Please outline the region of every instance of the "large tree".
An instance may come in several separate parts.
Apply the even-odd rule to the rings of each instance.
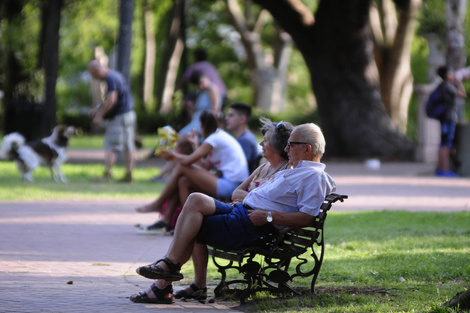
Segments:
[[[131,60],[132,34],[132,27],[134,7],[134,0],[120,0],[119,17],[120,23],[117,44],[117,70],[121,72],[128,82],[130,82],[130,66]]]
[[[414,150],[412,142],[396,129],[386,111],[380,95],[379,77],[374,59],[372,39],[369,20],[370,0],[320,0],[314,16],[310,10],[299,0],[253,0],[258,4],[267,9],[291,36],[304,58],[311,75],[311,84],[316,97],[321,123],[328,145],[327,154],[333,156],[412,158]]]
[[[40,131],[39,136],[43,137],[50,134],[51,130],[57,125],[57,118],[56,113],[57,109],[56,90],[56,85],[58,73],[59,61],[59,40],[60,18],[62,6],[62,0],[49,0],[43,2],[41,7],[42,19],[42,28],[39,55],[39,63],[44,70],[45,82],[45,99],[43,107]]]

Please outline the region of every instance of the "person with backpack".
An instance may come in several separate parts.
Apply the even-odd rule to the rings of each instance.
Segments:
[[[451,72],[446,66],[442,66],[437,69],[437,74],[442,78],[443,82],[437,87],[435,92],[432,93],[427,105],[426,109],[428,116],[439,120],[441,127],[441,141],[438,153],[438,160],[435,172],[435,176],[452,177],[458,177],[458,175],[449,169],[449,165],[450,153],[458,119],[457,107],[455,101],[455,97],[466,98],[466,93],[463,85],[462,80],[456,78],[453,72]],[[431,114],[432,108],[432,106],[437,113]],[[441,106],[442,110],[438,110],[439,106]],[[435,100],[431,101],[432,97]]]

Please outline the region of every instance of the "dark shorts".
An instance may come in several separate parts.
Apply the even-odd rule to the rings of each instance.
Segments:
[[[276,230],[269,223],[259,227],[253,225],[248,215],[248,209],[240,203],[232,205],[224,203],[214,199],[216,206],[216,211],[214,215],[204,217],[202,225],[197,237],[197,242],[203,244],[209,245],[221,249],[237,249],[254,244],[259,241],[260,237]]]
[[[456,123],[449,121],[442,121],[441,124],[441,147],[451,147],[455,132],[456,127]]]

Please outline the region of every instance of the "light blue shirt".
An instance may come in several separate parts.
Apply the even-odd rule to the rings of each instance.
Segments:
[[[316,162],[303,160],[293,169],[288,169],[278,172],[272,180],[265,183],[251,191],[245,198],[243,203],[254,209],[293,213],[298,212],[302,212],[316,217],[327,194],[336,191],[336,185],[332,178],[324,171],[326,165]]]

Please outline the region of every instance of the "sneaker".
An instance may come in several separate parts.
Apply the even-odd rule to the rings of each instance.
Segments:
[[[150,178],[149,181],[154,182],[163,183],[167,183],[168,181],[168,177],[155,176],[155,177]]]
[[[157,221],[155,224],[145,227],[140,227],[139,232],[143,234],[156,235],[164,235],[171,232],[172,230],[170,226],[166,223],[160,220],[161,221]]]
[[[435,173],[436,176],[445,177],[460,177],[459,175],[455,173],[450,170],[443,171],[441,170],[436,170]]]
[[[445,171],[443,176],[448,177],[461,177],[458,174],[450,170],[446,170],[448,171]]]

